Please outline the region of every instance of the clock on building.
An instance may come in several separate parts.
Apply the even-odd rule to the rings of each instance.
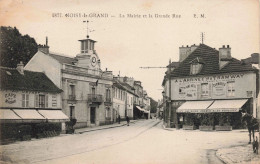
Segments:
[[[92,56],[91,59],[91,63],[93,67],[96,66],[97,62],[97,60],[96,56]]]

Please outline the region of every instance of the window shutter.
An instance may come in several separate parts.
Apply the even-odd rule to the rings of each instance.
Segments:
[[[210,86],[208,86],[209,88],[209,97],[212,97],[211,93],[212,95],[212,84],[211,83],[207,84]]]
[[[39,95],[36,94],[35,97],[35,107],[39,107]]]
[[[48,108],[48,95],[45,95],[45,107]]]
[[[22,107],[25,107],[25,94],[22,94]]]
[[[197,86],[197,98],[200,99],[201,97],[201,85],[199,83]]]
[[[29,94],[26,94],[26,107],[29,107]]]

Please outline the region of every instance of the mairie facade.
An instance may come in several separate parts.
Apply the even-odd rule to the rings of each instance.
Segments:
[[[44,72],[59,88],[63,90],[62,97],[62,109],[65,114],[71,118],[75,118],[77,121],[75,128],[91,126],[96,126],[113,123],[112,110],[112,92],[113,76],[111,71],[101,70],[101,62],[97,53],[94,47],[95,41],[88,38],[79,41],[81,46],[80,53],[75,56],[77,57],[68,57],[61,55],[50,53],[49,48],[47,44],[39,49],[39,50],[28,63],[24,69]]]

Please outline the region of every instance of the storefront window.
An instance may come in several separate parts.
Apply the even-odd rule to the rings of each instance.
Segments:
[[[235,95],[235,91],[234,84],[235,84],[233,80],[232,82],[228,82],[227,85],[227,96],[230,97],[234,97]]]

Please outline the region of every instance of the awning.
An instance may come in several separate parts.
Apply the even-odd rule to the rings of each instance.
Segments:
[[[207,109],[213,102],[213,100],[211,101],[188,101],[183,104],[177,109],[177,113],[204,113],[208,112]]]
[[[9,109],[0,109],[0,121],[6,123],[11,123],[22,122],[22,119],[11,110]]]
[[[42,116],[35,110],[31,109],[14,109],[13,111],[19,116],[22,118],[23,122],[44,122],[47,120]]]
[[[137,110],[138,108],[139,110],[144,112],[145,110],[138,106],[136,106]]]
[[[211,112],[238,112],[245,103],[246,103],[248,99],[240,99],[238,100],[215,100],[213,104],[208,108]]]
[[[144,109],[144,113],[149,113],[149,111],[145,110]]]
[[[46,118],[48,119],[48,122],[64,122],[69,121],[68,115],[67,117],[61,110],[38,110],[38,112]]]

